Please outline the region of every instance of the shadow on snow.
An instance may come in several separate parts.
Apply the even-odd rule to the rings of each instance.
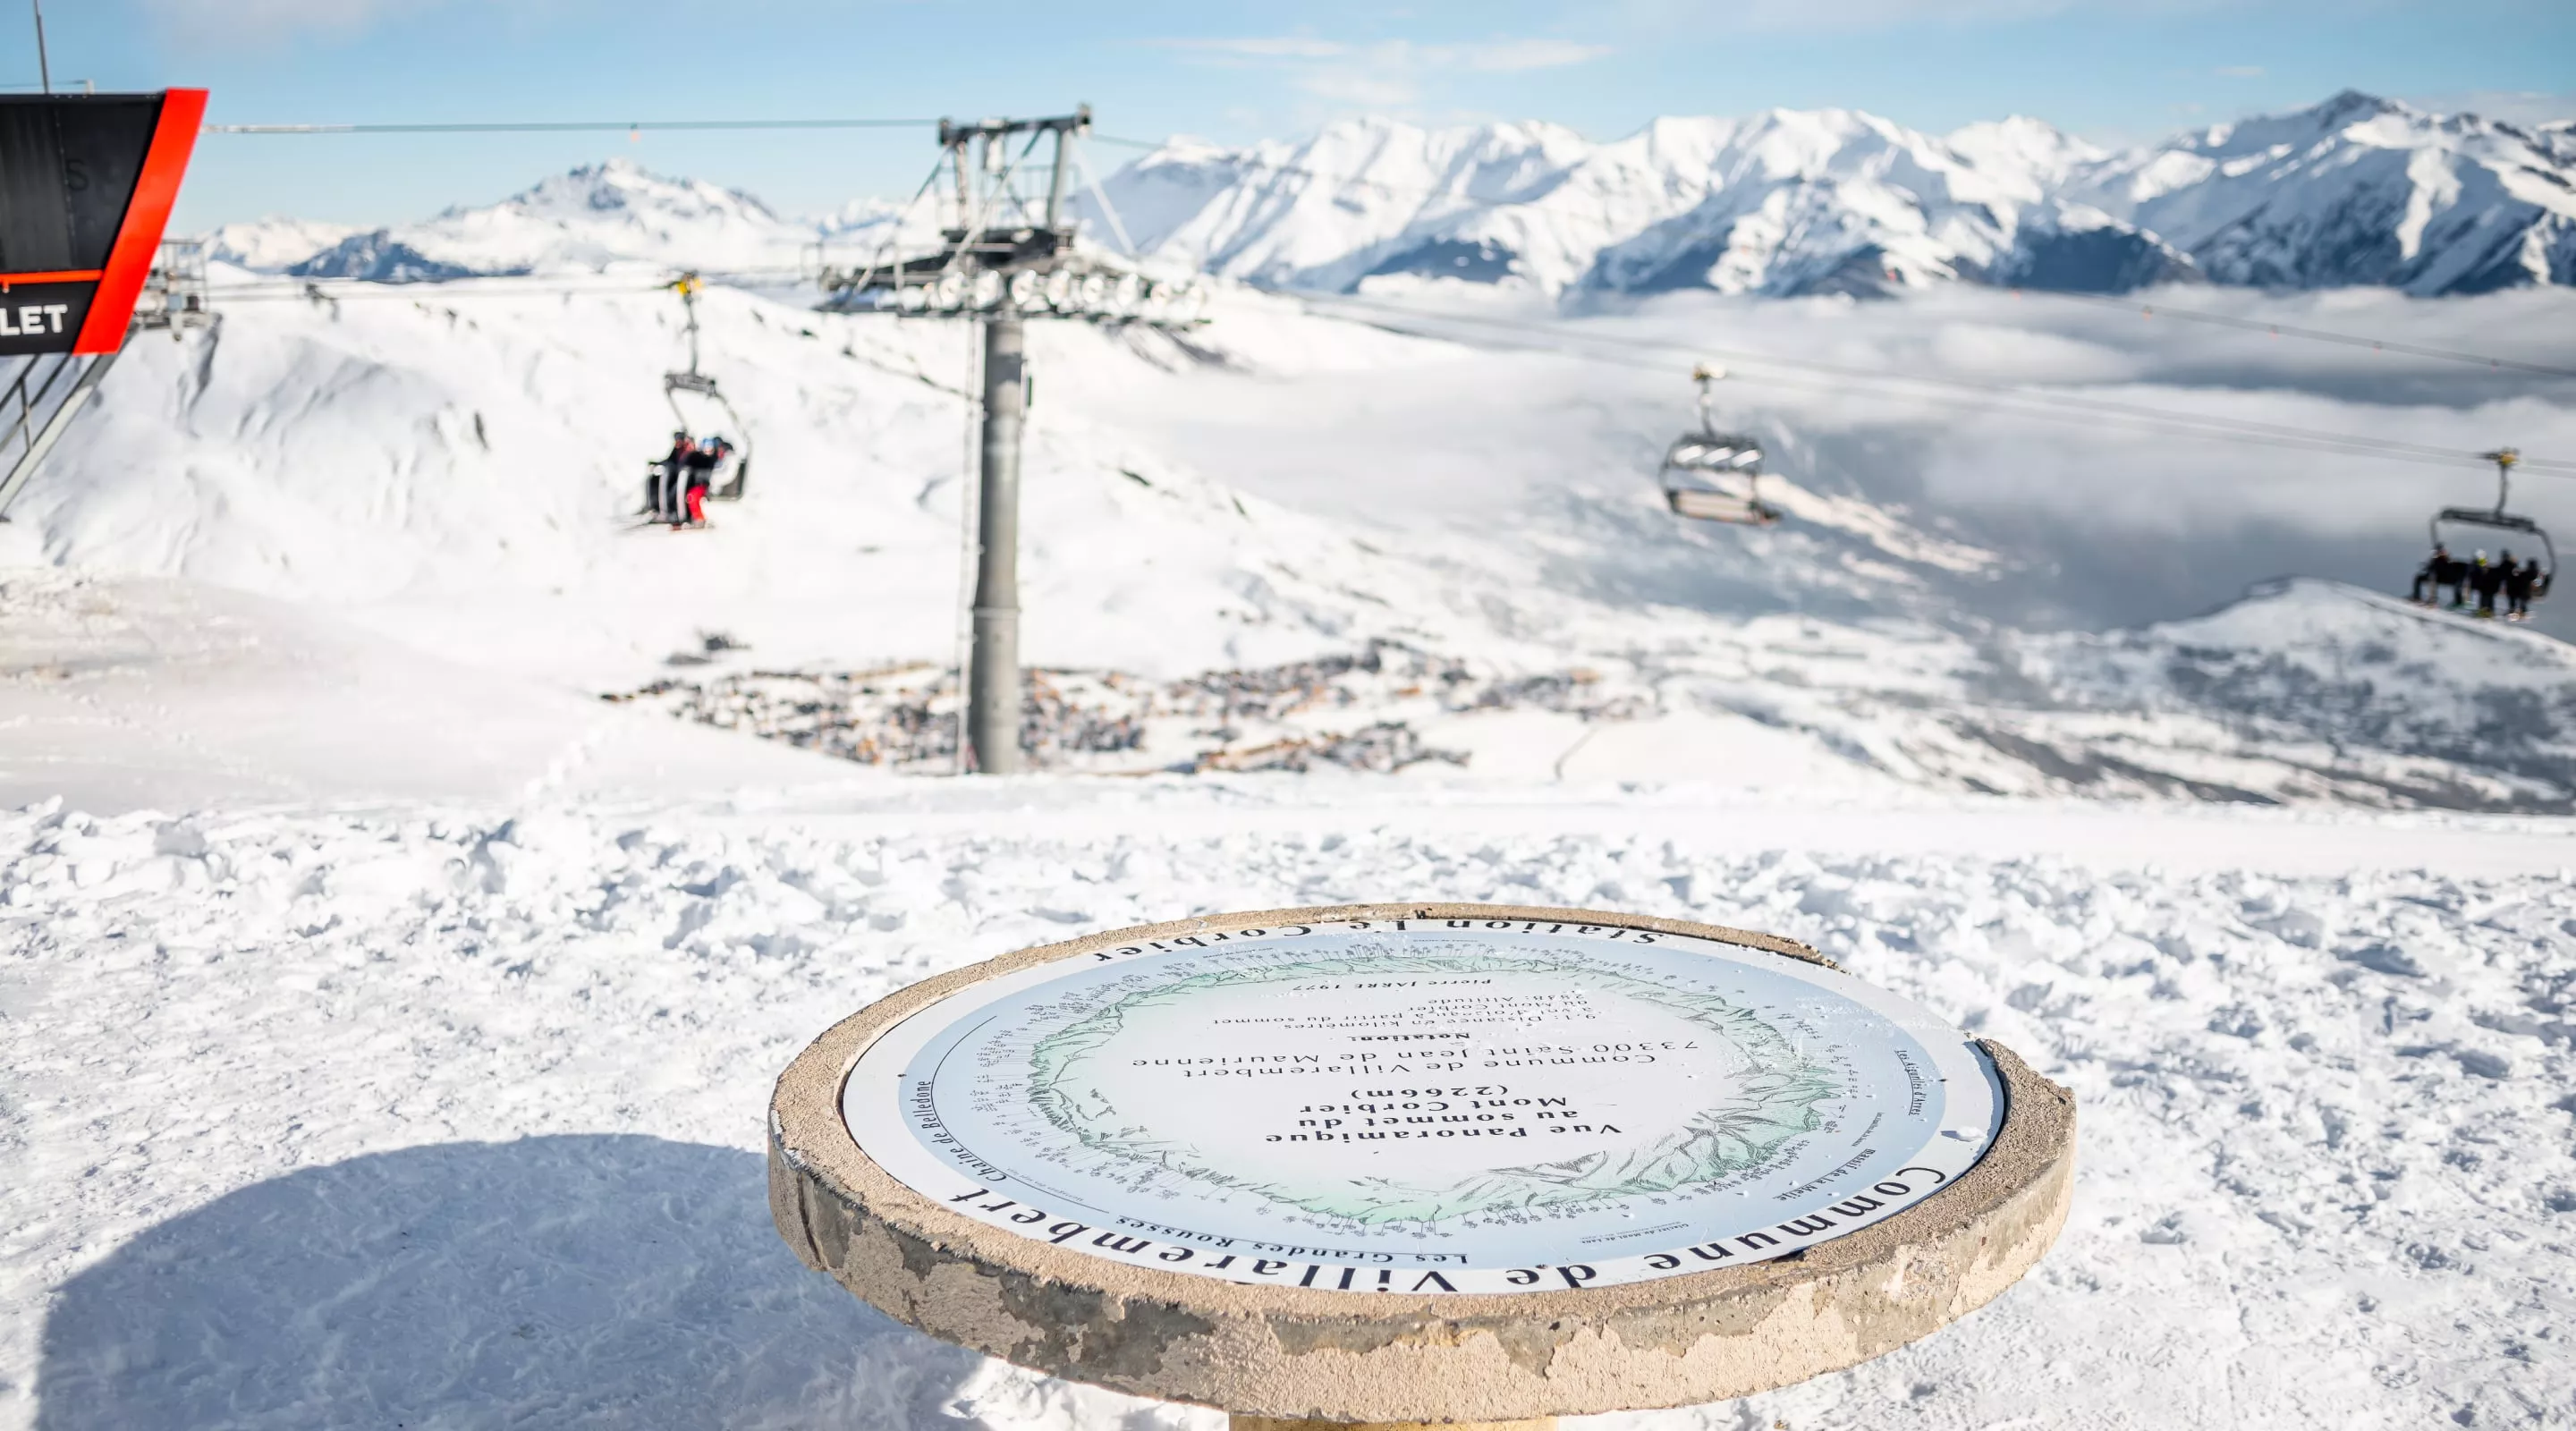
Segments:
[[[951,1405],[983,1360],[897,1325],[797,1263],[769,1226],[762,1160],[742,1151],[635,1136],[553,1136],[503,1143],[451,1143],[361,1157],[260,1182],[147,1231],[62,1288],[46,1321],[39,1384],[42,1431],[108,1428],[544,1425],[970,1427]]]

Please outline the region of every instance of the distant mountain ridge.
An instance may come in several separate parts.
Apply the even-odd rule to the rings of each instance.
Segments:
[[[1335,290],[1444,279],[1576,295],[1696,289],[1781,296],[1877,292],[1950,280],[2099,293],[2190,280],[2272,287],[2391,286],[2427,296],[2576,281],[2576,129],[2434,114],[2349,91],[2304,111],[2201,130],[2146,149],[2106,152],[2033,119],[2019,117],[1934,137],[1855,110],[1769,111],[1742,119],[1659,119],[1631,136],[1597,145],[1557,126],[1501,124],[1429,130],[1382,118],[1337,122],[1307,140],[1230,149],[1176,140],[1109,179],[1109,198],[1143,248],[1265,286]]]
[[[2345,92],[2309,109],[2195,131],[2151,147],[2111,152],[2022,116],[1932,136],[1856,110],[1770,111],[1742,118],[1665,118],[1606,144],[1544,122],[1427,129],[1382,117],[1340,121],[1303,140],[1226,148],[1178,139],[1118,170],[1103,186],[1129,234],[1145,253],[1267,287],[1348,291],[1449,282],[1520,289],[1571,300],[1692,289],[1768,295],[1875,294],[1948,281],[2103,294],[2193,280],[2275,288],[2386,286],[2425,296],[2576,283],[2576,125],[2521,126]],[[501,273],[594,272],[623,265],[792,272],[816,243],[872,248],[894,214],[891,205],[860,201],[822,219],[783,218],[746,193],[648,172],[621,158],[559,174],[499,203],[371,231],[285,220],[228,226],[211,236],[210,257],[264,271],[404,283]],[[1092,234],[1107,234],[1106,216],[1084,196]]]
[[[277,219],[224,226],[208,236],[208,257],[258,270],[307,277],[417,283],[475,276],[604,271],[622,266],[793,271],[814,243],[861,233],[887,221],[888,209],[862,200],[821,221],[781,217],[752,195],[701,181],[656,175],[626,159],[613,159],[555,175],[494,205],[452,208],[423,222],[359,231]]]

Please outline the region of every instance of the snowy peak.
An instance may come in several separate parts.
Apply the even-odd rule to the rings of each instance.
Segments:
[[[2109,152],[2032,117],[2012,116],[2000,121],[1980,122],[1963,127],[1942,138],[1950,151],[1978,169],[1997,174],[2020,173],[2046,186],[2061,182],[2079,166],[2108,158]]]
[[[2149,151],[2111,157],[2073,176],[2070,195],[2176,246],[2215,282],[2272,287],[2390,286],[2425,295],[2485,292],[2499,288],[2576,282],[2576,155],[2521,128],[2471,115],[2439,115],[2354,90],[2302,111],[2212,128]]]
[[[552,176],[493,205],[451,208],[428,221],[351,234],[289,262],[276,261],[305,227],[273,222],[226,229],[218,257],[299,276],[351,278],[391,282],[432,281],[477,275],[599,272],[623,266],[723,269],[793,266],[804,247],[826,234],[826,226],[783,219],[754,197],[707,182],[657,175],[626,159],[612,159]]]
[[[1144,248],[1264,285],[1345,290],[1448,280],[1536,289],[1647,292],[1683,287],[1777,294],[1858,291],[1962,277],[2109,288],[2167,277],[2179,262],[2150,239],[2136,239],[2095,275],[2033,262],[2016,244],[2025,224],[2047,237],[2114,224],[2097,210],[2054,204],[2050,189],[2101,152],[2038,121],[2019,117],[1939,139],[1857,110],[1771,110],[1745,118],[1665,117],[1618,141],[1596,145],[1556,126],[1506,124],[1429,130],[1384,120],[1343,121],[1296,145],[1268,142],[1234,150],[1178,142],[1139,161],[1109,181],[1110,198]]]
[[[1495,124],[1432,131],[1382,117],[1338,121],[1297,145],[1270,141],[1234,151],[1191,140],[1176,141],[1128,166],[1109,182],[1111,202],[1135,243],[1148,252],[1278,286],[1310,286],[1309,273],[1329,269],[1341,287],[1391,260],[1483,282],[1507,276],[1520,252],[1513,235],[1481,236],[1474,232],[1479,214],[1539,199],[1590,146],[1568,129],[1546,124]],[[1096,205],[1085,204],[1086,217],[1101,218]]]
[[[653,223],[702,222],[776,225],[779,218],[753,196],[701,181],[659,176],[626,159],[611,159],[547,178],[521,193],[485,209],[452,208],[440,216],[442,221],[472,220],[484,215],[507,214],[524,219],[574,225],[610,214],[624,221]]]
[[[2389,285],[2428,295],[2576,281],[2576,127],[2523,128],[2470,115],[2437,115],[2352,90],[2300,111],[2206,129],[2148,149],[2111,154],[2026,116],[1929,136],[1859,110],[1774,110],[1739,119],[1666,117],[1620,140],[1596,145],[1555,126],[1497,124],[1430,130],[1386,120],[1345,120],[1304,141],[1226,149],[1194,141],[1166,146],[1112,177],[1107,189],[1143,248],[1262,285],[1339,290],[1448,281],[1563,292],[1649,293],[1682,287],[1767,294],[1866,293],[1950,280],[2108,293],[2179,279],[2290,287]]]

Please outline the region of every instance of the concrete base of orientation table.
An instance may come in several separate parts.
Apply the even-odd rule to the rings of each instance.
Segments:
[[[1679,1406],[1743,1397],[1851,1366],[1921,1338],[1996,1298],[2038,1261],[2066,1220],[2075,1172],[2073,1099],[2000,1044],[1978,1041],[2003,1095],[2000,1128],[1975,1164],[1902,1212],[1787,1255],[1629,1283],[1498,1294],[1418,1295],[1240,1283],[1118,1263],[974,1221],[893,1177],[857,1146],[842,1113],[843,1082],[869,1044],[911,1014],[978,981],[1147,939],[1342,919],[1582,920],[1713,940],[1832,967],[1810,948],[1771,936],[1636,916],[1493,905],[1351,906],[1222,916],[1104,934],[1006,956],[906,989],[831,1028],[781,1076],[771,1108],[771,1204],[777,1226],[798,1257],[890,1316],[938,1337],[1036,1370],[1139,1395],[1229,1410],[1236,1431],[1320,1431],[1320,1424],[1503,1426],[1539,1431],[1555,1416]]]

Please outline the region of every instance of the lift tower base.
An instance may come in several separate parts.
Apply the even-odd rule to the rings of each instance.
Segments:
[[[983,401],[980,469],[978,578],[974,598],[966,734],[979,772],[1011,775],[1025,768],[1021,736],[1021,684],[1018,653],[1019,606],[1016,570],[1021,446],[1027,388],[1024,377],[1025,325],[1015,313],[997,312],[984,319]]]

